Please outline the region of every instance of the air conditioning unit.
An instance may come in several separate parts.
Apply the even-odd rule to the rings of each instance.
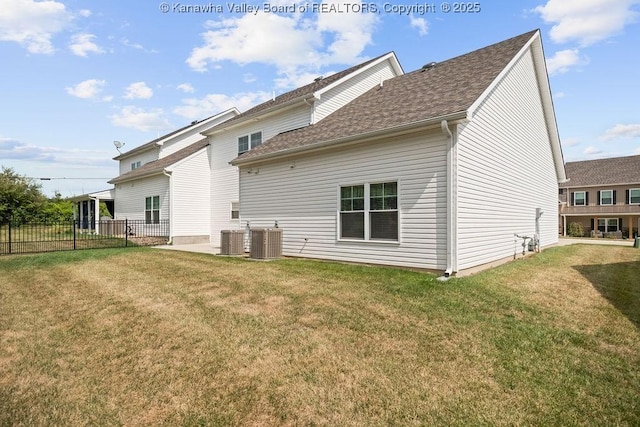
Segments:
[[[222,230],[221,233],[221,255],[244,255],[244,232],[236,230]]]
[[[270,259],[282,257],[282,229],[273,228],[271,229],[252,229],[251,232],[250,258],[257,259]]]

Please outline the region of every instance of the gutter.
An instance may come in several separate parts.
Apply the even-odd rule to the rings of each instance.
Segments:
[[[170,227],[169,234],[169,240],[166,244],[172,244],[174,227],[173,226],[174,217],[173,212],[173,205],[172,201],[173,193],[173,187],[172,172],[166,170],[168,169],[163,169],[161,173],[169,178],[169,213],[170,218],[169,227]]]
[[[351,142],[355,142],[362,139],[368,139],[386,137],[408,132],[422,127],[435,126],[443,121],[452,120],[463,120],[467,118],[466,110],[438,117],[426,119],[397,126],[335,139],[316,143],[279,151],[245,159],[235,159],[229,162],[232,166],[239,166],[252,164],[280,157],[285,157],[303,152],[320,150],[334,146]]]
[[[448,121],[443,119],[440,123],[442,132],[448,136],[447,165],[447,212],[446,216],[447,226],[446,236],[447,242],[447,254],[446,269],[444,273],[445,280],[449,278],[457,268],[457,237],[456,233],[457,225],[457,159],[456,138],[449,128]]]

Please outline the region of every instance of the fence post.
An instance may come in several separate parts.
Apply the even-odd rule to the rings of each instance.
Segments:
[[[128,222],[128,218],[125,218],[125,247],[128,247],[128,239],[129,231]]]
[[[11,223],[11,219],[9,219],[8,224],[8,253],[11,254],[12,254],[12,234]]]
[[[76,227],[79,221],[73,220],[73,250],[76,250],[77,246],[76,247],[77,238],[76,231]]]

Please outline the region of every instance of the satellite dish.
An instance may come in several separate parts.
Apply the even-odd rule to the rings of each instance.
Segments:
[[[120,148],[122,148],[125,144],[125,143],[118,141],[113,141],[113,143],[119,153],[121,154]]]

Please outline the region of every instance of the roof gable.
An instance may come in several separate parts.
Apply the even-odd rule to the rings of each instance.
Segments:
[[[430,68],[425,68],[390,79],[360,96],[316,124],[293,131],[280,134],[252,150],[236,158],[232,163],[239,164],[287,153],[292,150],[297,151],[324,143],[392,129],[407,125],[423,123],[458,114],[462,117],[466,117],[467,110],[478,100],[521,50],[527,45],[537,32],[536,30],[436,64]]]
[[[402,73],[402,69],[393,52],[389,52],[367,61],[326,77],[320,77],[311,83],[280,95],[270,100],[253,107],[248,110],[225,122],[223,128],[238,125],[246,120],[269,112],[276,111],[288,105],[310,98],[319,96],[344,80],[373,65],[386,59],[390,59],[393,67],[397,72]],[[222,128],[218,127],[202,134],[209,135]]]
[[[568,188],[610,185],[640,184],[640,155],[611,158],[572,162],[566,163],[565,167],[567,176],[569,180],[561,185],[561,187]]]
[[[173,138],[187,132],[192,129],[205,126],[210,123],[222,118],[226,115],[232,114],[237,115],[239,114],[238,110],[234,107],[225,111],[198,121],[194,121],[187,125],[168,133],[148,142],[119,155],[113,158],[113,160],[122,160],[133,155],[146,151],[157,148],[172,138]]]
[[[168,167],[192,155],[208,146],[209,142],[207,138],[204,138],[170,155],[154,161],[149,162],[136,169],[123,174],[118,177],[108,181],[111,184],[115,184],[161,173]]]

